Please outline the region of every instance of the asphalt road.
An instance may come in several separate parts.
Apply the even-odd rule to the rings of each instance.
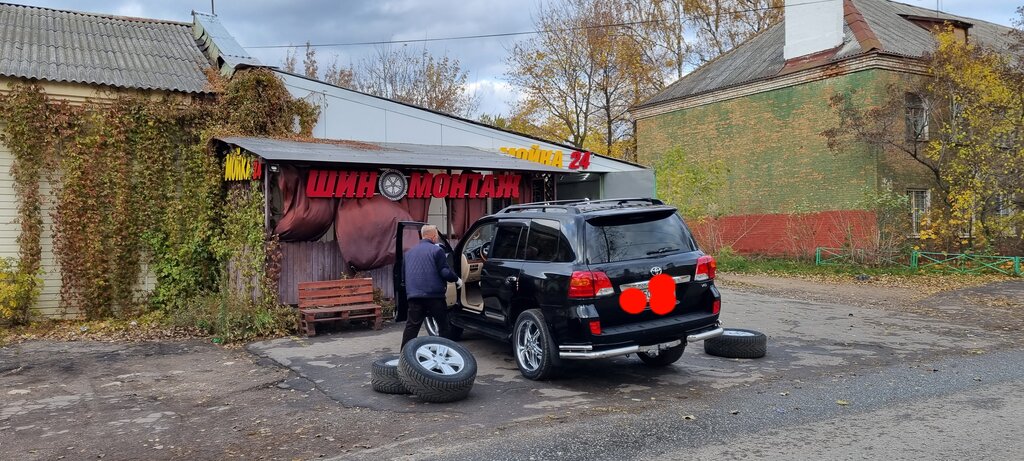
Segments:
[[[478,359],[479,375],[469,399],[449,404],[425,404],[414,397],[376,394],[368,386],[371,359],[394,353],[400,341],[400,327],[393,324],[380,333],[360,328],[312,338],[286,338],[250,344],[246,350],[220,347],[203,340],[125,343],[29,341],[0,348],[0,460],[103,459],[386,459],[587,459],[1024,459],[1024,417],[1024,281],[1016,280],[929,297],[865,284],[829,285],[773,279],[770,287],[724,286],[723,322],[728,326],[753,328],[769,334],[768,356],[755,360],[733,360],[707,356],[696,343],[671,367],[651,370],[634,357],[574,363],[560,379],[538,383],[521,378],[506,344],[478,337],[462,341]]]
[[[582,420],[567,419],[559,424],[490,433],[476,438],[427,439],[410,441],[399,449],[387,449],[350,459],[526,460],[717,459],[1019,459],[1024,451],[1024,420],[1021,416],[1024,404],[1024,350],[1010,350],[994,354],[956,357],[909,366],[893,366],[858,375],[839,375],[813,380],[739,389],[685,404],[671,404],[634,414],[616,414]]]

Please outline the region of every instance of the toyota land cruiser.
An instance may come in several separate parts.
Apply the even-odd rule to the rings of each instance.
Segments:
[[[680,358],[687,343],[719,336],[724,331],[719,326],[720,294],[714,283],[716,262],[700,250],[677,210],[655,199],[617,199],[613,200],[544,202],[510,206],[473,224],[453,250],[446,241],[441,244],[449,254],[452,267],[465,283],[460,290],[450,283],[448,293],[450,336],[457,338],[466,328],[513,344],[516,363],[525,378],[548,379],[563,360],[592,359],[634,354],[650,366],[667,366]],[[661,316],[647,305],[640,313],[629,313],[620,306],[619,297],[628,287],[642,290],[649,300],[648,281],[658,274],[667,274],[675,282],[675,308]],[[424,223],[401,222],[396,240],[395,288],[400,320],[404,316],[405,298],[402,264],[403,234],[408,230],[418,230]],[[426,319],[428,333],[436,335],[440,330],[435,319]]]

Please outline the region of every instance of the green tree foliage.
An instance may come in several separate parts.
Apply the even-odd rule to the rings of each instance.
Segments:
[[[721,205],[728,202],[724,194],[728,169],[721,160],[699,161],[688,156],[682,148],[675,148],[664,155],[655,167],[656,186],[658,195],[666,202],[678,208],[680,212],[686,219],[696,222],[702,219],[724,215],[729,211]]]

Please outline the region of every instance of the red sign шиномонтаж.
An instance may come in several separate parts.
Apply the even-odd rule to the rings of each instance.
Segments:
[[[519,174],[480,174],[412,173],[409,179],[407,197],[412,198],[518,198],[521,179]],[[307,197],[369,198],[373,196],[377,189],[378,171],[345,171],[312,169],[309,173],[306,190]]]

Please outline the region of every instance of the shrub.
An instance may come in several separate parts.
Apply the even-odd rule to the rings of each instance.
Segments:
[[[41,287],[41,274],[32,274],[21,271],[16,261],[11,258],[1,258],[0,263],[0,321],[22,324],[27,323],[31,316],[31,306],[38,295]]]

